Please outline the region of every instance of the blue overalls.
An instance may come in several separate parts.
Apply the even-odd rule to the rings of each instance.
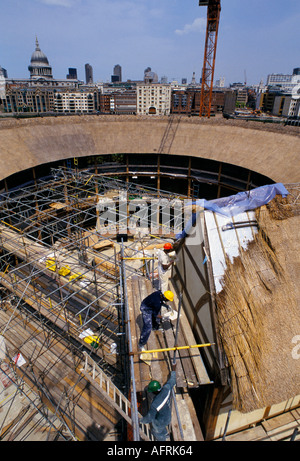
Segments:
[[[173,387],[176,383],[176,372],[172,371],[169,379],[163,387],[159,393],[154,399],[151,404],[149,411],[145,417],[141,418],[140,422],[144,424],[148,423],[152,423],[152,433],[157,441],[165,441],[168,434],[167,427],[170,423],[172,414],[171,409],[172,399],[171,401]]]
[[[139,344],[140,347],[146,344],[151,333],[152,329],[158,329],[160,322],[157,317],[160,313],[162,305],[168,306],[164,301],[165,298],[160,290],[158,290],[145,298],[142,302],[140,308],[142,315],[143,321],[143,325],[140,337]]]

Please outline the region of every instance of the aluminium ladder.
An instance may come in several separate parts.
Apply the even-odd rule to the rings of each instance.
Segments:
[[[90,382],[97,385],[96,387],[101,393],[108,403],[112,405],[125,420],[131,425],[134,424],[130,415],[131,403],[118,388],[114,385],[112,381],[89,355],[84,351],[85,359],[84,369],[80,369]],[[149,426],[140,423],[139,434],[142,440],[149,441],[154,440],[149,427]],[[142,414],[138,413],[138,419],[142,418]]]

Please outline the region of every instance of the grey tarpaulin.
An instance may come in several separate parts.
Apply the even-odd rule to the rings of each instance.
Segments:
[[[189,202],[189,205],[197,205],[205,209],[230,217],[246,211],[252,210],[268,203],[277,195],[281,195],[285,198],[289,193],[281,182],[276,184],[266,185],[247,191],[240,192],[235,195],[212,200],[209,201],[205,199],[199,199]],[[187,224],[182,232],[176,235],[177,240],[178,239],[186,237],[196,220],[196,213],[193,213]]]

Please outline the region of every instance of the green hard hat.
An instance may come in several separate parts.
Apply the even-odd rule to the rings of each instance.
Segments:
[[[148,391],[151,392],[156,392],[160,390],[161,388],[161,384],[156,380],[154,380],[150,382],[148,386]]]

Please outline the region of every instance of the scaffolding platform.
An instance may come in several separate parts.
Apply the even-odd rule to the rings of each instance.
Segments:
[[[105,226],[102,232],[98,206],[104,198],[119,197],[126,192],[128,207],[132,206],[132,199],[157,200],[157,191],[113,180],[103,179],[101,175],[58,170],[54,172],[54,179],[4,193],[0,205],[0,332],[5,342],[6,350],[1,367],[1,380],[8,389],[16,385],[18,392],[24,384],[40,398],[39,405],[44,405],[54,413],[66,428],[71,439],[114,440],[121,424],[124,437],[124,420],[135,429],[134,437],[138,437],[136,417],[140,408],[136,408],[136,399],[144,401],[143,415],[148,404],[145,389],[152,379],[158,379],[163,384],[169,379],[175,350],[158,352],[152,355],[151,363],[145,363],[136,352],[142,324],[140,305],[142,300],[152,292],[157,268],[156,251],[169,239],[173,240],[177,223],[169,208],[177,197],[160,191],[159,198],[148,217],[149,230],[137,224],[142,216],[135,214],[136,229],[132,233],[129,225],[133,215],[118,205],[118,224],[126,224],[126,241],[121,244],[116,233],[107,234],[109,226]],[[174,403],[178,405],[186,422],[192,409],[187,390],[202,385],[197,364],[198,350],[177,351],[176,366],[177,379]],[[176,335],[178,346],[196,343],[182,311],[177,335],[177,322],[163,321],[164,332],[152,332],[148,342],[148,350],[174,348]],[[172,423],[173,440],[181,440],[178,434],[179,419]],[[115,399],[115,394],[128,407],[125,414]],[[126,349],[130,337],[132,341],[129,367]],[[19,354],[24,361],[20,367],[12,359]],[[131,401],[130,385],[133,381],[136,394]],[[6,429],[0,425],[0,439]],[[150,226],[153,220],[157,225],[157,229]],[[11,418],[14,412],[8,411],[7,418]],[[9,381],[12,368],[14,381]],[[176,299],[172,307],[176,310]],[[58,431],[57,436],[65,435]],[[132,371],[132,352],[134,363]]]
[[[142,325],[142,316],[140,310],[140,306],[143,299],[154,291],[151,282],[143,276],[132,276],[127,282],[131,334],[134,357],[135,381],[137,392],[143,392],[150,381],[154,379],[164,383],[166,382],[172,369],[174,354],[174,350],[151,353],[152,357],[148,364],[143,361],[138,353],[138,343]],[[202,362],[199,351],[196,352],[190,349],[178,350],[176,356],[176,388],[194,388],[203,383],[202,366]],[[152,331],[147,344],[147,350],[153,350],[174,348],[175,344],[176,326],[176,321],[164,320],[162,324],[164,331]],[[184,313],[181,313],[177,341],[177,346],[187,346],[186,337],[194,341],[192,333],[185,319]],[[183,332],[183,321],[184,325],[185,334]],[[175,310],[177,306],[172,306]]]
[[[115,427],[121,416],[105,402],[97,389],[81,372],[83,364],[80,353],[75,348],[71,351],[67,340],[62,338],[38,320],[24,312],[15,313],[10,305],[5,310],[1,309],[0,322],[0,330],[5,329],[6,361],[1,363],[9,367],[15,385],[18,390],[16,396],[23,390],[25,386],[30,388],[33,396],[31,400],[36,402],[41,412],[45,415],[47,408],[49,432],[58,436],[62,434],[72,440],[115,440]],[[2,413],[5,419],[0,421],[0,438],[4,440],[7,432],[12,438],[12,431],[8,429],[14,422],[14,416],[8,407],[13,403],[9,400],[8,405],[2,407]],[[27,399],[20,400],[16,397],[12,397],[17,407],[15,417],[19,417],[21,409],[28,403]],[[54,416],[58,421],[57,430],[50,423]],[[17,366],[15,358],[19,355],[22,359],[21,365]],[[47,436],[46,423],[44,423],[45,438]]]

